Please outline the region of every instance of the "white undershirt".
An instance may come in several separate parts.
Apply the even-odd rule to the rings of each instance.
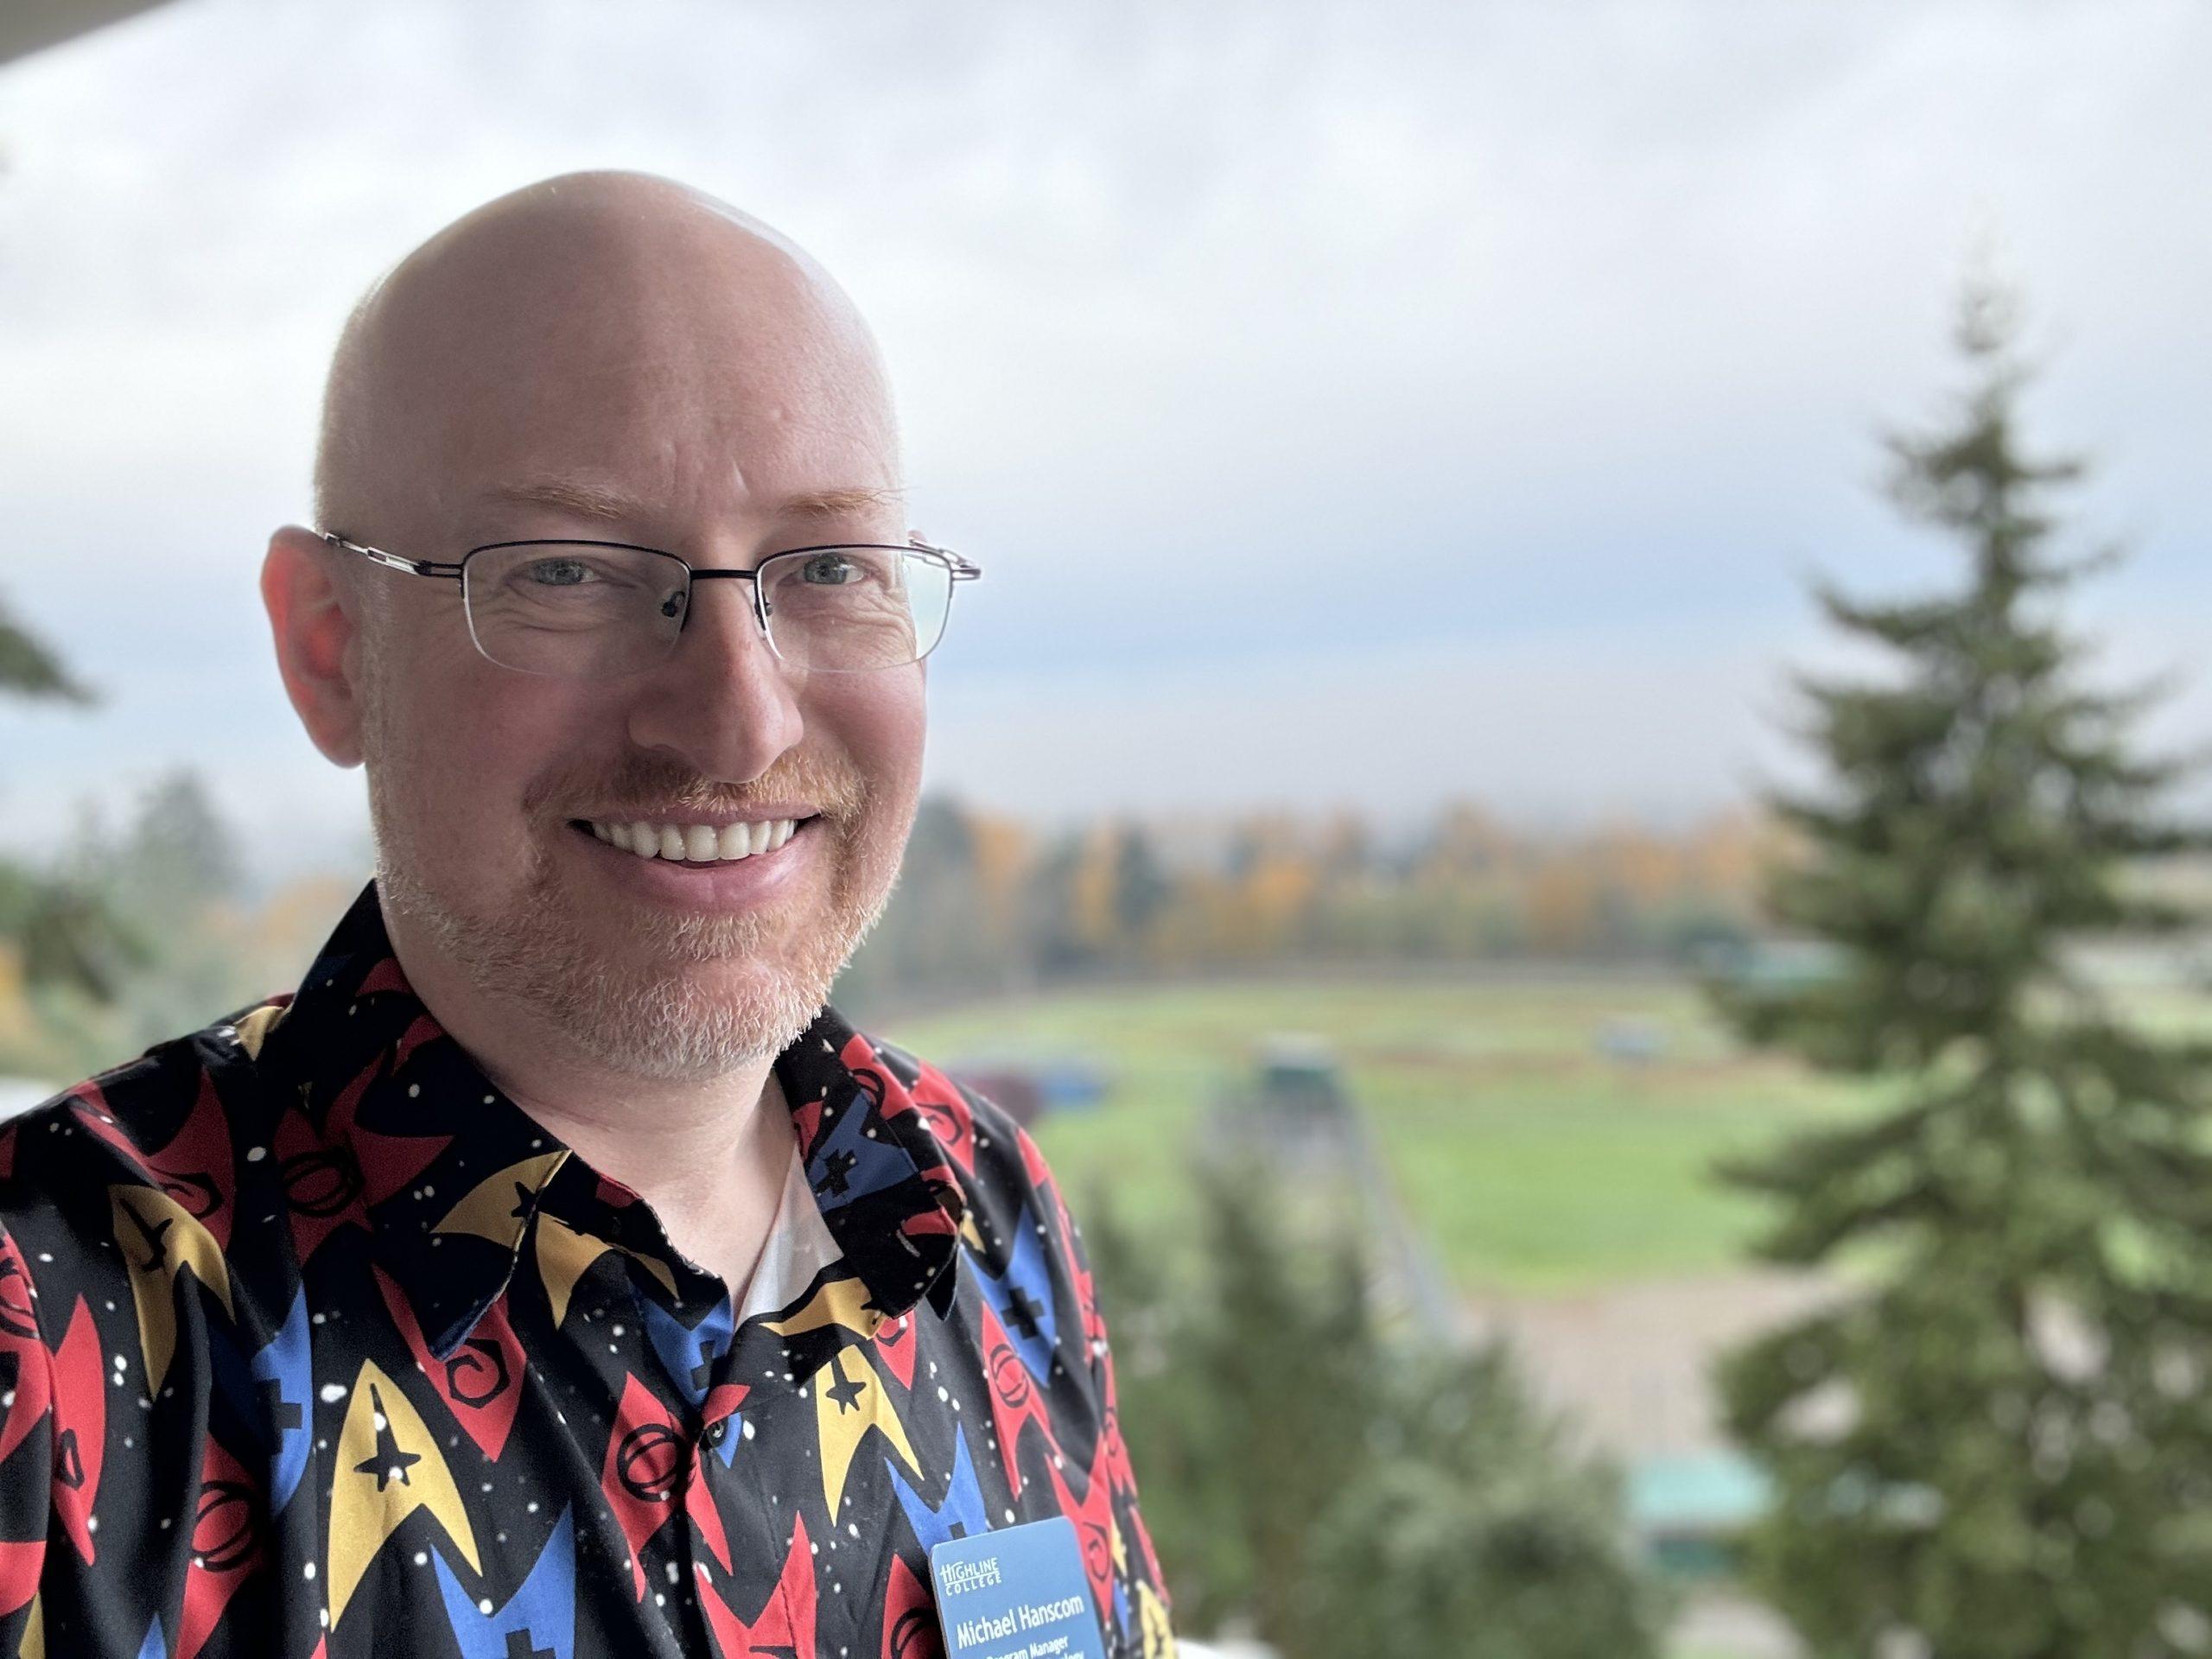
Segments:
[[[838,1260],[842,1254],[814,1198],[804,1159],[795,1144],[775,1215],[760,1256],[745,1287],[733,1293],[737,1306],[734,1323],[740,1326],[756,1313],[778,1311],[798,1298],[823,1269]]]

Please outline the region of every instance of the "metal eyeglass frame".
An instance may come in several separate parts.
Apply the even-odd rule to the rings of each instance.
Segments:
[[[466,562],[478,553],[531,545],[596,547],[654,554],[671,560],[687,571],[687,588],[699,579],[745,579],[753,582],[753,609],[765,640],[779,660],[785,660],[769,626],[769,608],[759,570],[784,557],[850,549],[920,553],[944,562],[954,583],[981,578],[983,569],[956,552],[912,537],[904,544],[841,543],[783,550],[764,557],[756,568],[699,568],[664,549],[611,541],[568,537],[530,537],[485,544],[468,550],[457,563],[416,560],[352,541],[337,533],[318,530],[314,533],[330,546],[363,556],[381,566],[418,576],[462,581]],[[478,651],[496,665],[518,672],[532,672],[499,663],[486,653],[472,624],[469,633]],[[855,669],[823,669],[811,671],[865,673],[883,671],[872,667]],[[676,633],[679,637],[692,611],[688,602]],[[943,627],[937,640],[914,661],[921,661],[943,641]],[[951,601],[948,594],[944,628],[949,628]]]

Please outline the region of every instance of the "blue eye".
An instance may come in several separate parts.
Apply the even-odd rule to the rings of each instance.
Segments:
[[[585,561],[571,558],[556,558],[534,561],[526,569],[527,579],[538,585],[561,587],[582,585],[592,579],[594,572]]]
[[[807,560],[802,567],[803,578],[813,585],[833,586],[846,585],[863,574],[856,563],[842,554],[832,553],[817,556]]]

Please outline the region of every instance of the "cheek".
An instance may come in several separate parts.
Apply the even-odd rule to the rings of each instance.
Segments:
[[[413,671],[389,688],[397,717],[384,761],[417,824],[468,838],[448,845],[495,846],[495,836],[518,841],[531,833],[519,809],[531,780],[567,762],[586,744],[587,725],[598,713],[575,685],[517,675],[484,662],[471,649],[465,658],[444,652],[425,652],[410,665]]]
[[[885,677],[888,683],[877,683],[873,678],[828,691],[810,717],[832,734],[867,779],[872,790],[889,805],[911,800],[918,790],[925,738],[925,708],[920,664]]]

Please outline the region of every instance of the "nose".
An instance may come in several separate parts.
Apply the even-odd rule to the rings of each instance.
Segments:
[[[693,582],[689,615],[670,657],[652,674],[629,712],[628,734],[637,745],[672,755],[704,777],[725,782],[750,782],[801,741],[804,728],[792,672],[774,655],[760,625],[749,581],[719,580]]]

